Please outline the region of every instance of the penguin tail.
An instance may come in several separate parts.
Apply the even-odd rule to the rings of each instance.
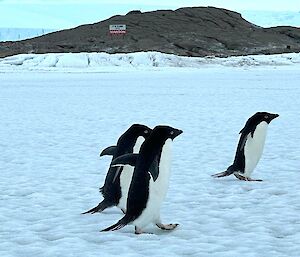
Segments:
[[[104,199],[102,202],[101,202],[95,207],[85,212],[81,213],[82,214],[89,214],[87,213],[93,214],[99,212],[101,212],[107,208],[113,206],[113,204],[108,201]]]
[[[222,172],[211,175],[212,177],[217,178],[228,176],[234,173],[236,171],[231,167],[233,166],[229,166],[227,170]]]
[[[100,231],[102,232],[113,231],[118,230],[122,228],[127,225],[130,221],[127,217],[126,214],[124,217],[115,224]]]

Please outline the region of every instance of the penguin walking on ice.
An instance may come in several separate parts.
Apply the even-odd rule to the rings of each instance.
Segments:
[[[278,117],[280,115],[266,112],[258,112],[249,118],[244,127],[240,132],[241,135],[239,141],[236,152],[235,158],[233,164],[228,167],[226,171],[211,175],[216,178],[232,175],[241,180],[250,181],[263,181],[259,179],[254,179],[250,178],[251,175],[262,155],[268,126],[272,120]]]
[[[153,223],[160,228],[164,230],[172,230],[177,227],[178,224],[162,224],[160,216],[160,211],[161,205],[166,195],[169,181],[171,156],[171,148],[172,142],[176,137],[182,133],[182,130],[177,129],[167,126],[156,126],[150,135],[145,141],[141,147],[139,154],[128,154],[119,157],[112,161],[112,165],[128,165],[135,166],[133,175],[128,194],[126,215],[115,224],[101,231],[112,231],[120,229],[128,224],[132,223],[135,227],[135,234],[141,234],[144,227],[151,223]]]
[[[83,214],[101,212],[109,207],[118,206],[125,214],[126,210],[127,196],[133,173],[134,168],[130,166],[120,167],[114,167],[110,166],[106,176],[104,185],[100,189],[104,199],[95,207],[81,214]],[[118,157],[125,154],[132,153],[138,153],[143,142],[150,134],[152,130],[148,127],[144,125],[138,124],[133,124],[128,130],[121,135],[117,142],[117,146],[111,146],[106,148],[100,153],[100,157],[106,155],[113,155],[112,161]]]

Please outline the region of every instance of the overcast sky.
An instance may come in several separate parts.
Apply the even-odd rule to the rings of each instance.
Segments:
[[[77,26],[83,24],[97,22],[118,14],[125,14],[131,10],[135,10],[148,11],[162,9],[176,9],[181,7],[194,6],[212,6],[224,8],[240,12],[244,10],[258,10],[281,11],[300,11],[300,0],[288,0],[284,1],[274,0],[253,0],[249,1],[235,0],[209,0],[205,1],[189,0],[185,1],[175,0],[168,0],[164,1],[160,0],[109,0],[44,0],[0,0],[0,27],[5,28],[44,28],[63,29]]]

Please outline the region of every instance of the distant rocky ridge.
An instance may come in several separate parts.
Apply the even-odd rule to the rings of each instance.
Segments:
[[[0,57],[9,56],[22,53],[41,53],[92,52],[123,53],[145,51],[156,51],[185,56],[217,56],[222,57],[255,54],[272,54],[279,53],[300,52],[300,28],[286,26],[282,27],[264,28],[255,25],[247,21],[238,13],[224,9],[212,7],[189,7],[175,10],[162,10],[142,13],[138,11],[133,11],[123,16],[118,15],[94,24],[83,25],[72,29],[55,32],[35,38],[16,42],[6,42],[0,43]],[[126,36],[111,36],[108,29],[110,24],[126,24],[127,32]]]

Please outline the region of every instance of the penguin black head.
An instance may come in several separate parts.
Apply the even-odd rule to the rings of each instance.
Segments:
[[[133,124],[128,130],[128,132],[134,134],[138,136],[142,136],[146,138],[147,137],[149,136],[152,130],[148,127],[144,125],[140,124]]]
[[[182,133],[183,133],[183,131],[169,126],[159,125],[154,128],[152,133],[155,135],[157,134],[158,135],[162,138],[166,140],[170,138],[170,139],[174,140],[176,137]]]
[[[269,124],[271,121],[279,116],[278,114],[274,114],[266,112],[258,112],[251,117],[256,124],[258,124],[263,121],[267,122]]]
[[[118,145],[123,145],[123,144],[127,147],[131,144],[133,144],[137,138],[141,136],[145,138],[149,137],[152,131],[150,128],[144,125],[140,124],[132,124],[127,130],[119,139],[118,141]]]
[[[120,137],[117,142],[117,146],[112,146],[105,149],[100,153],[100,157],[104,155],[110,155],[117,156],[128,153],[132,152],[138,138],[141,137],[145,138],[145,139],[149,137],[152,131],[153,130],[144,125],[138,124],[134,124],[126,130]]]
[[[262,122],[266,122],[268,124],[274,119],[278,117],[279,115],[266,112],[258,112],[249,118],[244,127],[240,132],[241,135],[243,133],[248,134],[250,131],[253,137],[254,130],[256,129],[256,126]]]

